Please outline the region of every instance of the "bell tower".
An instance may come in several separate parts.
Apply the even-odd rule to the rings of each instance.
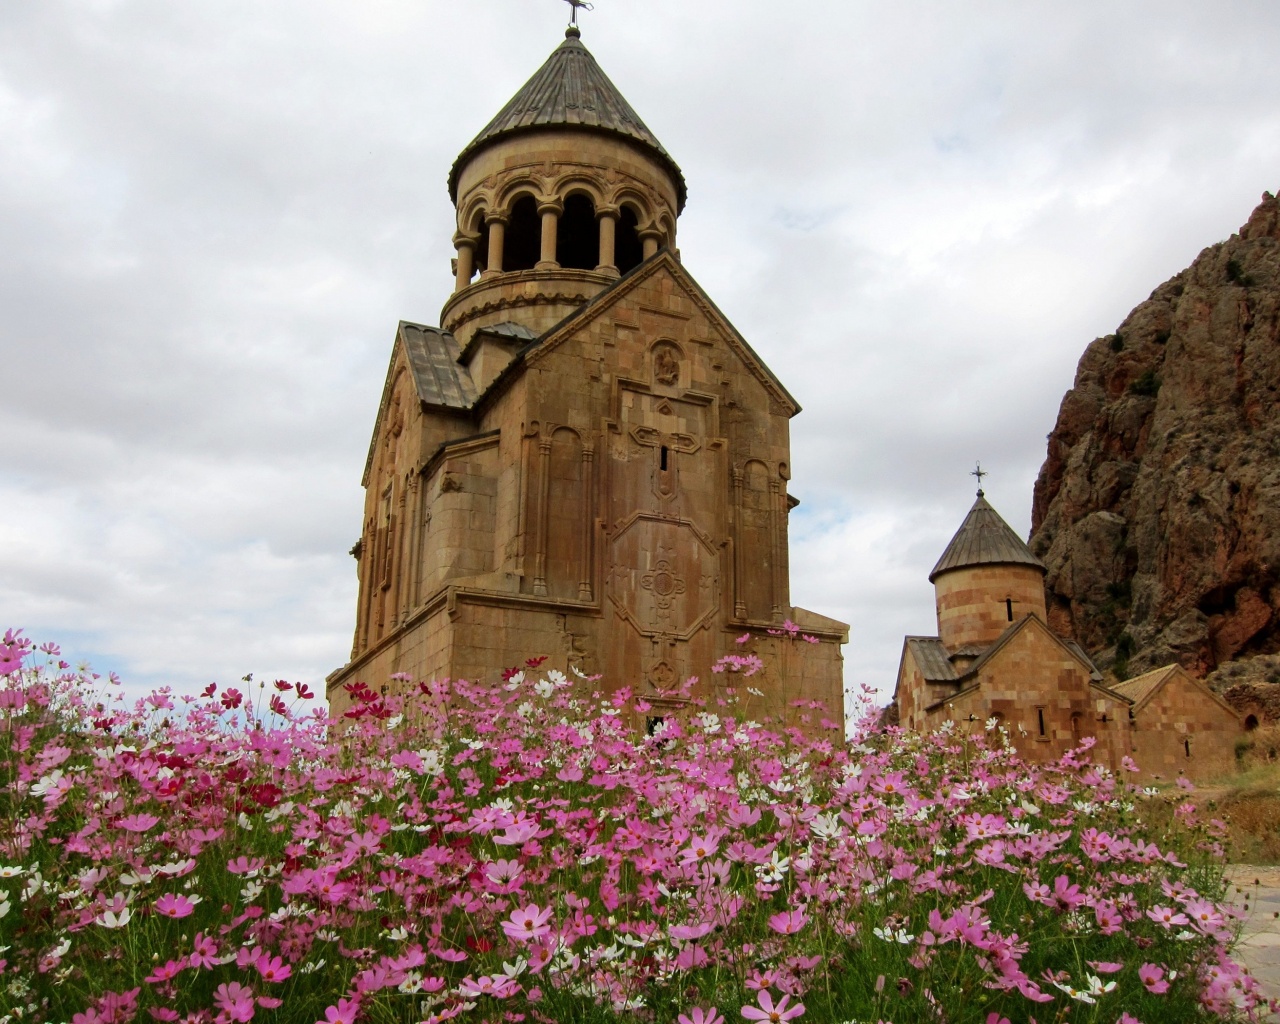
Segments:
[[[448,186],[457,213],[455,287],[441,314],[441,327],[455,335],[465,352],[478,329],[500,323],[516,323],[539,335],[663,247],[675,249],[676,223],[687,195],[681,170],[582,44],[577,25],[569,26],[563,43],[481,132],[462,150],[449,173]]]
[[[403,679],[489,679],[535,655],[563,671],[602,675],[609,687],[636,686],[657,717],[737,684],[712,666],[747,642],[767,666],[754,680],[762,695],[750,711],[824,729],[817,702],[839,729],[842,707],[841,647],[848,626],[791,604],[788,574],[789,422],[800,406],[677,259],[676,233],[687,190],[680,168],[593,59],[573,24],[549,58],[459,155],[447,179],[456,213],[454,287],[436,326],[403,322],[398,326],[363,477],[366,496],[363,529],[353,549],[360,585],[351,660],[328,678],[332,710],[358,715],[371,696],[403,687]]]

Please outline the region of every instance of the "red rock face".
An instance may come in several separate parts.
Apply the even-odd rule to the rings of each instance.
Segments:
[[[1189,268],[1160,286],[1124,320],[1116,334],[1092,341],[1079,363],[1074,386],[1064,397],[1035,488],[1031,548],[1046,564],[1050,624],[1125,673],[1176,661],[1200,676],[1235,658],[1280,651],[1280,202],[1268,193],[1237,235],[1203,251]]]

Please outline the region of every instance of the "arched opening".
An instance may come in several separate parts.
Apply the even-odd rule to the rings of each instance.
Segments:
[[[1189,758],[1191,757],[1191,748],[1189,738],[1184,740],[1184,748],[1186,757]]]
[[[488,264],[489,233],[485,220],[485,210],[475,212],[470,227],[471,233],[479,237],[475,249],[473,277],[487,268]]]
[[[563,212],[559,220],[557,231],[557,261],[563,268],[594,270],[599,263],[599,230],[596,219],[594,205],[590,198],[580,193],[576,193],[565,200]]]
[[[1259,720],[1255,714],[1249,714],[1245,719],[1243,724],[1246,731],[1252,731],[1258,728]]]
[[[532,269],[539,259],[541,250],[541,221],[534,198],[524,194],[513,205],[505,237],[503,271],[519,271]]]
[[[643,246],[638,234],[638,215],[632,207],[624,205],[619,216],[615,245],[615,264],[623,275],[643,261]]]

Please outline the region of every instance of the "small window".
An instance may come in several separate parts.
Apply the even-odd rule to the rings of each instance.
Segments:
[[[1252,731],[1258,728],[1259,720],[1255,714],[1249,714],[1245,719],[1243,724],[1246,731]]]
[[[1046,734],[1046,727],[1043,707],[1037,707],[1038,727],[1038,732],[1039,736],[1044,737]]]
[[[667,446],[663,445],[660,450],[660,469],[665,472],[668,468],[668,454],[669,450]]]
[[[1191,757],[1191,750],[1189,738],[1184,739],[1184,748],[1186,757],[1189,758]]]
[[[1013,622],[1013,610],[1011,598],[1006,598],[1005,603],[1006,604],[1007,618],[1009,622]]]
[[[652,737],[664,723],[665,719],[661,716],[649,716],[646,721],[646,734]]]

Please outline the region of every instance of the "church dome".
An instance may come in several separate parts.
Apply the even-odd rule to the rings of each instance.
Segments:
[[[682,212],[687,196],[687,188],[680,168],[603,71],[581,41],[579,29],[572,26],[566,32],[565,40],[490,122],[463,150],[454,163],[449,176],[450,198],[457,203],[459,181],[463,168],[477,153],[497,140],[513,134],[548,128],[566,128],[614,134],[650,152],[667,169],[675,186],[678,202],[677,213]]]
[[[938,576],[949,571],[987,565],[1026,565],[1047,573],[1045,565],[1034,555],[1022,540],[985,499],[983,492],[979,490],[975,503],[929,575],[930,582],[934,582]]]

